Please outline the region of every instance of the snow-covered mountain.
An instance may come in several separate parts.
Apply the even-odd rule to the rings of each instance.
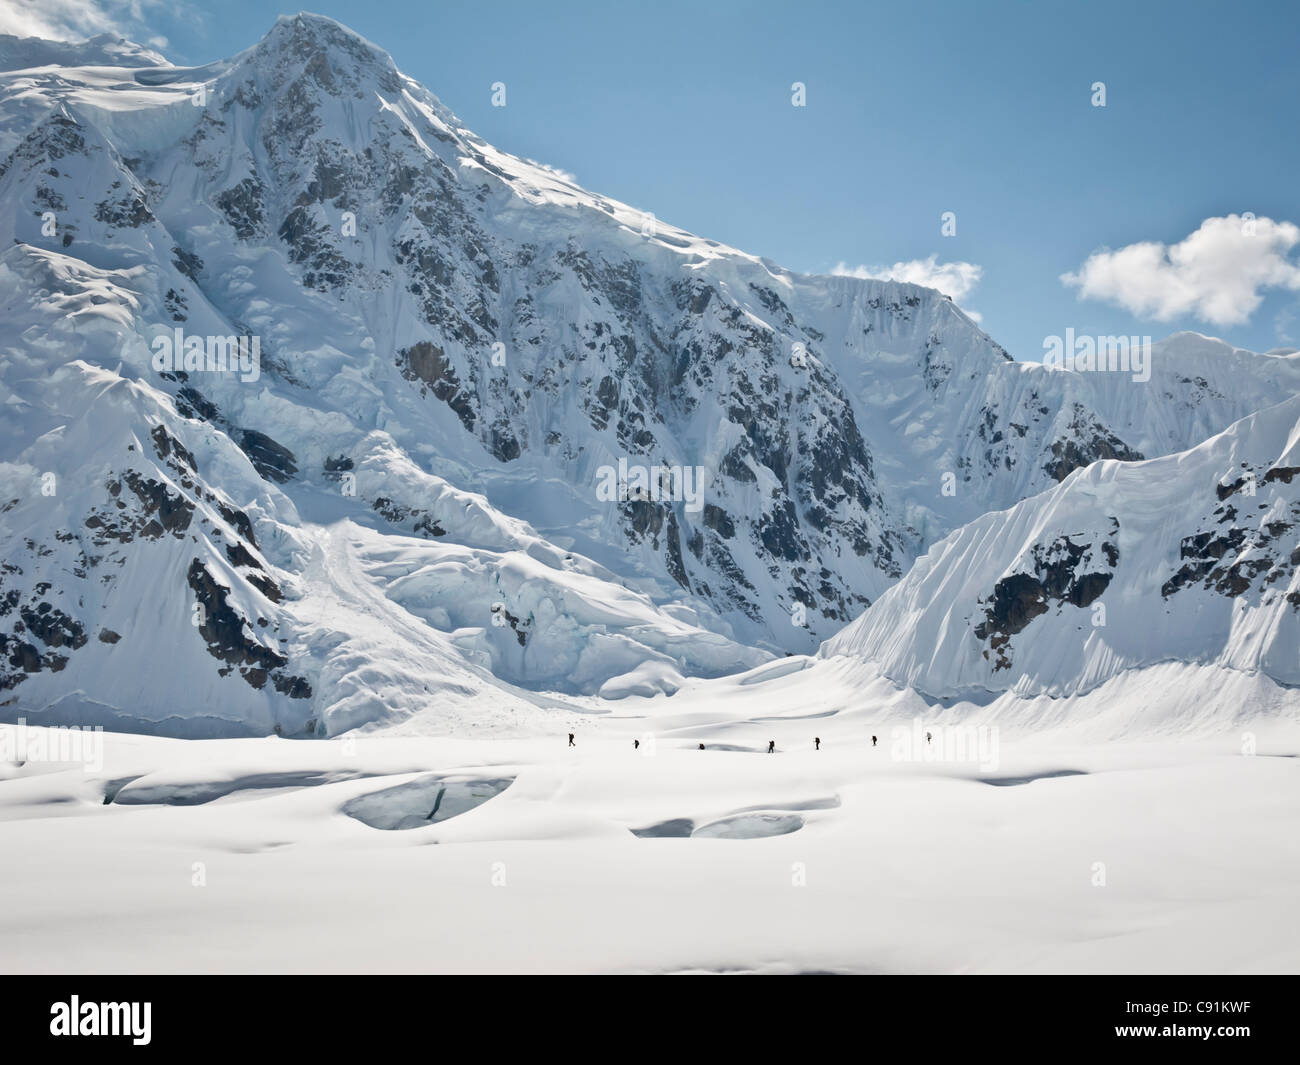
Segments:
[[[471,718],[479,699],[528,708],[512,684],[620,694],[643,690],[674,690],[681,674],[718,675],[765,657],[657,607],[590,560],[559,550],[481,499],[414,470],[405,471],[409,483],[422,482],[427,508],[403,519],[436,538],[389,531],[384,516],[355,515],[324,492],[302,492],[298,503],[317,512],[310,522],[276,485],[273,444],[219,429],[179,413],[162,393],[75,358],[80,333],[91,343],[111,328],[94,305],[52,272],[45,278],[67,309],[69,322],[43,340],[72,360],[51,372],[31,365],[6,397],[5,448],[17,458],[0,466],[5,492],[0,508],[6,538],[0,582],[0,686],[14,706],[45,709],[73,721],[194,735],[237,732],[332,733],[376,720],[397,721],[435,705],[448,722]]]
[[[181,69],[128,42],[99,38],[80,46],[0,38],[0,227],[14,235],[0,254],[0,396],[4,397],[1,634],[11,705],[88,707],[147,727],[325,731],[421,712],[434,696],[449,717],[486,692],[526,704],[544,690],[606,695],[673,690],[684,676],[725,674],[786,650],[810,650],[882,596],[932,542],[959,526],[1047,489],[1095,459],[1142,459],[1183,450],[1298,387],[1300,355],[1258,355],[1185,333],[1154,347],[1149,381],[1118,373],[1063,372],[1015,361],[942,294],[909,284],[804,275],[685,232],[487,145],[378,48],[325,17],[282,17],[260,43],[228,61]],[[255,339],[261,362],[239,373],[155,361],[167,341],[189,337],[224,352],[227,338]]]
[[[1294,397],[1244,419],[1194,449],[1146,462],[1101,461],[1072,474],[1061,484],[1008,510],[982,516],[936,545],[859,620],[824,645],[821,656],[849,655],[872,661],[892,681],[936,697],[973,696],[989,691],[1058,696],[1087,692],[1125,671],[1170,662],[1195,663],[1265,677],[1284,687],[1300,685],[1300,439],[1300,398]]]

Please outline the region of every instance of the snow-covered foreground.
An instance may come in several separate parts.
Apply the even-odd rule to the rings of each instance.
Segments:
[[[184,740],[102,733],[103,749],[66,750],[79,764],[40,761],[41,729],[6,732],[0,754],[0,968],[16,972],[119,971],[430,971],[653,972],[1300,971],[1300,933],[1293,911],[1300,878],[1300,727],[1292,701],[1262,680],[1204,670],[1202,715],[1171,715],[1159,694],[1192,681],[1153,669],[1075,699],[929,706],[846,663],[792,658],[725,681],[696,682],[672,698],[571,701],[571,709],[542,710],[515,729],[469,736],[419,735],[419,724],[325,740]],[[1250,704],[1252,718],[1236,720],[1233,706]]]

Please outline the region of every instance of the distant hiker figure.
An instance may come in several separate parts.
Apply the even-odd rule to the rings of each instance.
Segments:
[[[821,742],[819,737],[815,737],[815,749],[818,750],[820,749],[820,742]]]
[[[639,739],[634,739],[634,750],[639,749],[640,743]]]
[[[576,746],[574,734],[570,733],[568,736],[568,747],[574,747]]]
[[[877,736],[873,734],[872,738],[872,742],[873,748],[877,746]]]
[[[775,741],[770,739],[767,753],[774,753],[775,749]]]
[[[926,733],[926,740],[928,745],[932,743],[932,738],[931,734],[928,730]]]

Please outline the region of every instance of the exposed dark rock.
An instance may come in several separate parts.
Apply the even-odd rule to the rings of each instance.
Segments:
[[[254,547],[258,547],[251,522],[246,513],[217,499],[216,504],[218,511],[230,526],[235,529],[241,537]]]
[[[20,615],[27,630],[49,647],[69,647],[77,650],[86,643],[87,639],[83,625],[45,601],[20,609]]]
[[[261,476],[278,483],[287,483],[298,471],[295,458],[292,452],[265,434],[252,430],[244,430],[237,435],[239,444]]]
[[[270,577],[263,573],[252,573],[245,576],[248,583],[259,590],[270,600],[275,603],[282,602],[283,594],[277,583]]]
[[[259,689],[264,688],[267,678],[289,663],[288,659],[256,641],[245,631],[247,622],[230,604],[230,589],[216,580],[198,558],[192,560],[186,579],[203,609],[201,624],[197,626],[211,656],[236,668],[250,686]],[[304,678],[283,675],[274,687],[282,692],[305,691],[292,697],[308,697],[311,689]]]
[[[499,602],[494,604],[491,609],[493,627],[509,627],[515,634],[517,641],[521,647],[526,647],[528,635],[532,624],[532,618],[524,620],[511,613],[505,605]]]
[[[434,517],[425,510],[407,507],[381,495],[372,502],[373,509],[379,513],[387,520],[396,525],[402,525],[412,520],[412,531],[427,538],[435,538],[445,536],[446,532]]]
[[[197,473],[198,467],[193,455],[176,438],[169,434],[163,425],[159,424],[151,432],[151,437],[154,441],[156,452],[161,461],[166,462],[173,457],[189,468],[190,472]],[[185,473],[182,469],[174,463],[168,463],[179,473]]]
[[[727,512],[720,507],[710,503],[705,503],[703,510],[703,519],[706,527],[712,529],[725,539],[732,539],[735,535],[735,526]]]
[[[1010,638],[1026,629],[1034,619],[1048,612],[1052,603],[1067,603],[1078,608],[1086,608],[1099,599],[1111,582],[1114,574],[1094,569],[1093,543],[1074,543],[1069,535],[1058,537],[1048,545],[1036,544],[1031,553],[1032,571],[1009,575],[997,582],[989,599],[985,601],[984,619],[974,629],[975,638],[990,643],[984,657],[995,655],[994,672],[1011,667]],[[1113,539],[1118,531],[1118,521],[1112,517],[1112,529],[1108,538],[1098,545],[1107,565],[1113,570],[1120,556]]]
[[[237,567],[251,567],[261,569],[260,563],[256,559],[247,549],[241,541],[226,546],[226,554],[230,562]]]
[[[214,197],[216,206],[224,213],[239,240],[248,241],[256,237],[261,229],[264,218],[263,200],[264,190],[256,179],[249,177]]]
[[[111,197],[97,203],[95,209],[95,218],[108,225],[123,228],[135,228],[153,220],[154,216],[140,190],[134,187],[126,189],[117,199]],[[121,182],[114,182],[110,189],[114,191],[120,187]]]
[[[174,246],[171,250],[173,257],[173,264],[176,269],[196,284],[198,284],[199,276],[204,266],[202,259],[178,246]]]
[[[396,362],[406,380],[422,382],[422,391],[432,391],[436,398],[448,404],[460,419],[468,431],[473,432],[476,418],[473,401],[469,395],[461,389],[459,379],[442,349],[427,341],[421,341],[398,352]]]
[[[157,539],[168,533],[180,539],[190,527],[195,507],[189,499],[166,484],[129,469],[122,474],[120,480],[111,480],[105,485],[114,504],[93,510],[86,518],[83,525],[93,533],[92,542],[99,547],[113,541],[127,544],[138,537]],[[139,508],[130,508],[121,496],[124,484],[140,502]]]
[[[1074,437],[1052,441],[1050,448],[1051,456],[1043,468],[1046,473],[1059,483],[1075,470],[1102,460],[1141,461],[1145,456],[1125,443],[1111,431],[1098,423],[1081,405],[1075,403],[1069,429]]]
[[[183,416],[216,423],[220,418],[219,409],[194,388],[186,386],[180,389],[176,398],[177,411]]]
[[[183,296],[174,289],[169,288],[164,297],[164,306],[174,322],[185,322],[188,317],[188,309],[187,302]]]

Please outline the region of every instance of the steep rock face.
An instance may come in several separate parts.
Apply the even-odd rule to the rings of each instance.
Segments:
[[[1142,463],[1101,462],[1074,473],[1057,487],[1003,512],[985,515],[940,542],[858,621],[822,647],[822,656],[849,655],[871,660],[891,679],[940,697],[988,691],[1066,695],[1088,690],[1127,669],[1180,660],[1265,675],[1283,686],[1300,682],[1300,442],[1300,399],[1292,399],[1248,417],[1190,451]]]
[[[623,572],[652,580],[657,594],[713,615],[746,641],[803,650],[851,619],[895,580],[932,539],[992,507],[1006,506],[1098,458],[1131,459],[1185,446],[1247,412],[1268,381],[1229,401],[1212,379],[1171,369],[1178,356],[1153,359],[1153,381],[1059,373],[1015,363],[942,295],[915,286],[799,275],[668,226],[494,149],[469,132],[431,94],[396,70],[387,54],[326,18],[283,18],[253,50],[196,72],[165,68],[134,72],[130,104],[108,115],[78,93],[76,70],[42,94],[13,94],[5,104],[38,126],[15,144],[4,202],[14,206],[19,238],[40,247],[62,246],[105,268],[147,261],[158,280],[132,315],[143,342],[176,321],[193,331],[260,336],[265,376],[250,385],[179,379],[167,384],[192,411],[221,410],[264,474],[283,482],[381,428],[418,461],[432,461],[503,507]],[[625,465],[704,471],[703,499],[597,497],[603,471]],[[80,153],[97,189],[94,215],[83,221],[63,189],[43,172]],[[1256,357],[1245,379],[1300,375],[1294,361]],[[45,236],[33,204],[63,203],[55,237]],[[397,491],[380,508],[422,509]],[[141,347],[123,353],[143,373]]]
[[[1007,652],[1011,637],[1027,628],[1034,619],[1048,613],[1052,605],[1066,603],[1079,608],[1088,607],[1104,593],[1110,583],[1119,558],[1115,537],[1119,530],[1118,519],[1111,517],[1110,536],[1100,540],[1093,534],[1078,535],[1062,534],[1049,543],[1034,543],[1023,570],[999,579],[985,605],[984,618],[973,630],[976,639],[989,643],[982,657],[996,656],[994,670],[1009,669],[1012,664]]]
[[[173,398],[156,386],[89,364],[133,343],[122,310],[142,303],[139,271],[99,271],[60,253],[17,247],[0,254],[0,309],[25,342],[0,349],[7,388],[0,468],[0,720],[22,716],[191,735],[247,734],[316,735],[433,712],[438,727],[467,727],[461,716],[487,696],[498,706],[529,708],[524,688],[621,692],[624,677],[655,663],[658,690],[673,690],[685,675],[714,675],[761,662],[766,656],[701,627],[687,610],[666,613],[590,559],[550,544],[482,499],[414,468],[383,433],[371,434],[358,450],[364,459],[326,458],[320,466],[321,488],[303,493],[304,503],[326,510],[324,525],[306,521],[278,485],[298,482],[285,451],[267,436],[240,430],[187,384]],[[419,509],[359,508],[341,480],[348,475],[372,485],[378,500],[394,485],[421,501]],[[497,626],[491,607],[500,601],[513,626]],[[200,379],[182,372],[166,385]]]
[[[201,466],[205,490],[238,501],[264,494],[275,559],[259,559],[248,530],[235,527],[246,547],[176,555],[178,596],[202,596],[212,615],[191,634],[220,656],[226,676],[271,700],[240,719],[329,728],[412,712],[428,689],[421,654],[455,680],[445,688],[467,698],[494,677],[535,689],[629,691],[648,661],[670,691],[677,675],[717,674],[762,660],[768,652],[807,650],[857,616],[905,573],[925,547],[992,508],[1004,508],[1101,459],[1138,459],[1187,447],[1300,382],[1300,357],[1263,357],[1189,334],[1158,345],[1150,380],[1051,371],[1015,362],[942,294],[911,285],[792,273],[581,189],[546,169],[494,150],[378,49],[327,18],[282,18],[255,48],[204,68],[178,69],[127,42],[94,41],[83,50],[8,39],[0,47],[0,225],[12,226],[16,244],[0,253],[4,384],[20,391],[78,359],[144,391],[174,414],[174,440],[223,440],[217,461]],[[77,521],[97,520],[136,543],[177,544],[203,527],[203,504],[148,469],[105,470]],[[281,611],[288,642],[312,647],[305,664],[281,664],[244,643],[225,606],[244,586]],[[158,368],[155,351],[176,330],[210,344],[257,338],[256,372],[215,372],[189,363]],[[375,653],[361,622],[371,607],[403,633],[383,696],[364,694],[363,653]],[[311,584],[361,598],[349,633],[326,636]],[[33,393],[38,418],[16,421],[0,460],[20,461],[58,419]],[[63,654],[77,636],[55,619],[37,625],[66,643],[15,651],[21,663]],[[136,625],[112,623],[123,647],[150,638]],[[30,529],[32,544],[49,546],[56,525]]]
[[[443,453],[469,465],[514,464],[537,476],[563,476],[576,509],[594,514],[601,548],[664,583],[668,594],[698,598],[755,637],[784,638],[796,603],[814,620],[804,632],[846,622],[903,570],[914,537],[885,507],[854,412],[833,374],[814,361],[791,367],[792,345],[816,342],[794,322],[768,269],[752,263],[735,279],[700,278],[703,243],[686,235],[643,236],[633,211],[570,189],[519,187],[539,176],[473,138],[427,92],[400,76],[387,57],[333,24],[299,18],[283,22],[217,82],[220,113],[200,124],[192,152],[182,152],[241,241],[278,238],[297,283],[330,295],[351,334],[380,328],[369,309],[379,293],[389,309],[369,372],[383,380],[413,425],[435,421],[444,435]],[[596,499],[601,469],[632,466],[706,470],[708,513],[680,498]],[[286,370],[297,380],[310,381],[315,370],[287,351]],[[215,159],[240,159],[250,173],[206,166]],[[364,240],[345,234],[345,211]],[[349,122],[330,121],[341,108]]]
[[[101,705],[103,722],[154,726],[172,717],[208,720],[197,731],[313,731],[311,682],[296,669],[310,663],[294,645],[294,624],[278,605],[283,598],[280,579],[258,544],[248,509],[204,479],[204,468],[233,460],[228,439],[201,440],[202,462],[181,439],[188,429],[153,393],[77,361],[38,384],[29,381],[12,405],[33,425],[58,420],[3,471],[6,498],[0,505],[0,527],[7,535],[0,584],[0,687],[9,693],[5,705],[39,708],[69,697]],[[219,694],[227,713],[203,714],[199,707]],[[258,490],[251,468],[233,482]],[[254,512],[271,502],[265,495],[253,507]],[[224,684],[225,677],[239,678],[242,686]],[[40,409],[26,398],[40,395]]]

